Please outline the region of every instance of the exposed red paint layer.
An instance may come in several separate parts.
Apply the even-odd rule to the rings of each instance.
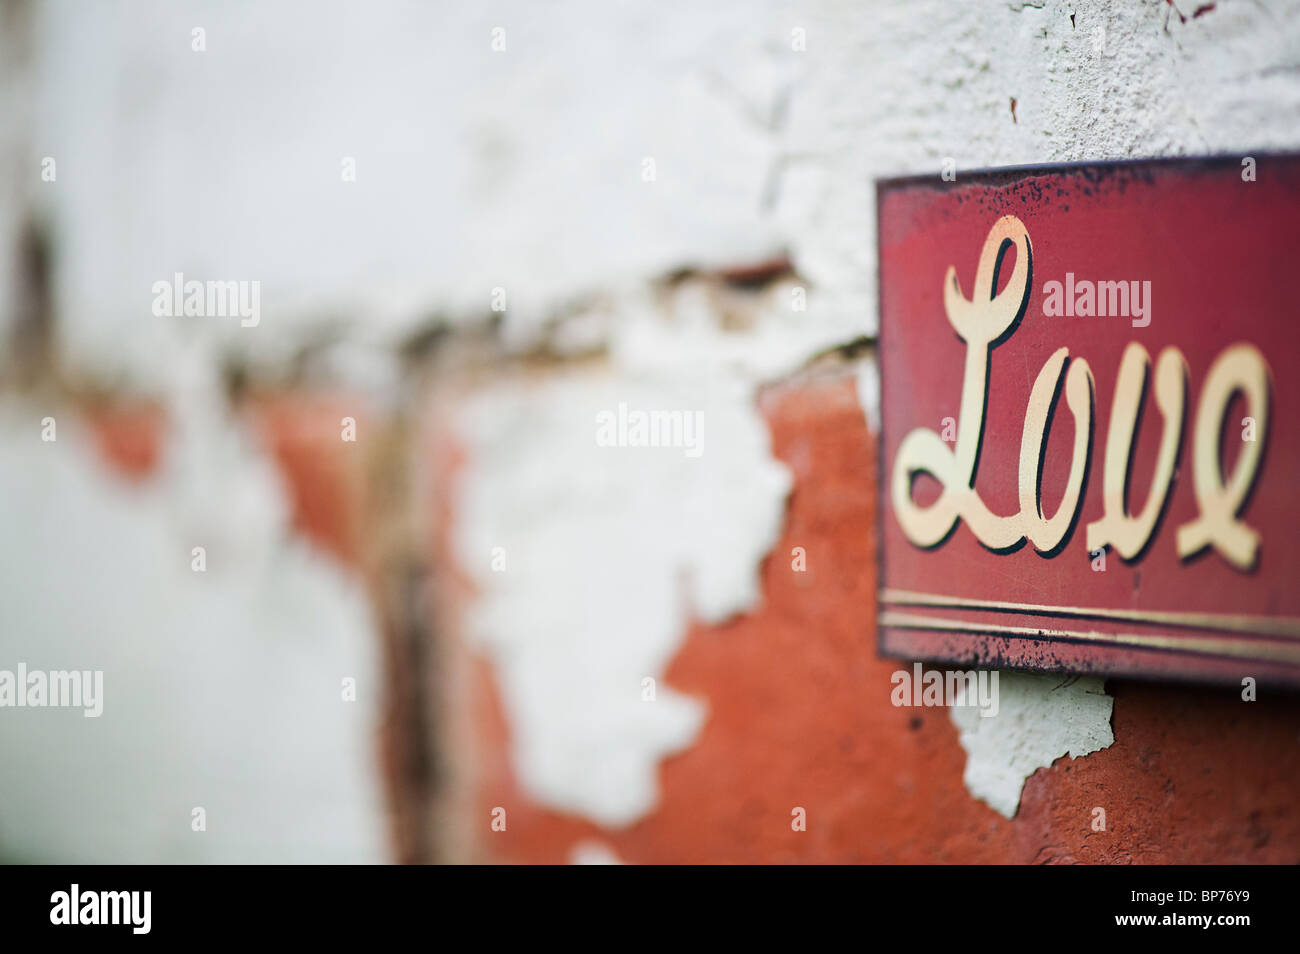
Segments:
[[[160,460],[165,416],[161,408],[150,404],[129,405],[109,404],[90,404],[81,409],[95,437],[96,448],[104,461],[118,474],[132,480],[143,480],[154,472]]]
[[[357,420],[358,434],[364,428],[356,404],[337,397],[287,395],[260,397],[251,403],[252,421],[282,473],[292,504],[294,529],[347,565],[356,566],[360,563],[365,500],[365,464],[358,442],[343,441],[341,420],[349,416]]]

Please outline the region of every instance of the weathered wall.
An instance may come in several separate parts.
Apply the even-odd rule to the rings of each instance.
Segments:
[[[962,787],[968,760],[947,709],[893,707],[890,676],[901,664],[878,658],[874,649],[874,454],[850,380],[831,373],[772,388],[760,401],[777,457],[791,468],[795,480],[780,540],[761,567],[763,602],[751,612],[721,625],[692,624],[663,678],[676,691],[707,703],[708,715],[690,747],[661,764],[657,805],[631,825],[607,827],[569,803],[549,801],[530,789],[514,763],[518,732],[510,717],[508,693],[488,663],[474,669],[479,688],[472,712],[477,797],[466,822],[477,835],[467,857],[524,862],[588,859],[594,847],[625,862],[1154,863],[1294,863],[1300,855],[1300,820],[1293,806],[1300,787],[1300,760],[1295,759],[1300,699],[1266,699],[1248,706],[1233,692],[1112,680],[1114,745],[1077,760],[1065,757],[1029,776],[1014,819],[1005,818]],[[1023,750],[1076,731],[1068,710],[1038,700],[1038,712],[1015,713],[1013,674],[1003,674],[1002,711],[987,723],[1006,723],[997,750],[1009,764]],[[1046,695],[1069,694],[1069,677],[1020,676],[1020,680],[1044,680]],[[491,811],[506,808],[506,831],[490,830]],[[793,548],[807,551],[807,571],[792,570]],[[806,811],[807,831],[791,830],[793,809]],[[1106,831],[1092,830],[1098,807],[1105,809]]]
[[[5,458],[23,462],[5,493],[14,516],[55,505],[34,471],[41,416],[68,413],[74,422],[46,481],[86,482],[81,530],[37,521],[2,545],[6,651],[48,631],[81,648],[101,626],[45,603],[49,592],[95,592],[96,566],[65,559],[76,540],[146,520],[155,532],[116,540],[121,617],[145,649],[114,660],[123,686],[144,678],[153,717],[190,718],[194,693],[148,663],[177,641],[173,620],[140,615],[150,568],[173,548],[183,569],[197,533],[220,540],[256,592],[209,623],[250,637],[227,651],[282,680],[299,671],[300,652],[335,699],[340,673],[376,674],[359,708],[308,720],[301,735],[259,748],[261,768],[220,788],[233,805],[257,806],[261,780],[295,750],[303,779],[350,776],[329,805],[301,793],[298,812],[349,832],[342,856],[379,857],[376,764],[391,784],[390,856],[497,860],[1300,861],[1295,700],[1266,699],[1249,707],[1223,691],[1115,682],[1093,687],[1004,681],[1014,717],[966,750],[948,713],[890,706],[889,663],[874,654],[874,178],[884,174],[1048,161],[1300,147],[1300,4],[1256,0],[966,4],[928,2],[617,5],[578,0],[552,7],[507,3],[468,8],[187,3],[5,5],[6,18],[30,23],[30,66],[3,62],[7,97],[34,89],[27,113],[5,111],[3,157],[22,175],[0,195],[1,247],[16,248],[29,221],[50,244],[55,370],[36,392],[6,390]],[[260,324],[154,317],[150,286],[180,270],[194,277],[262,281]],[[619,408],[703,412],[700,454],[594,446],[595,415]],[[92,744],[78,724],[12,750],[6,789],[39,770],[48,790],[101,777],[76,765],[39,768],[47,745],[135,744],[137,721],[123,719]],[[261,720],[287,717],[254,701],[235,721],[215,717],[175,792],[215,777],[212,752],[237,751]],[[308,857],[314,830],[285,807],[240,823],[276,857]],[[0,827],[0,850],[27,824],[62,858],[86,843],[36,797]],[[78,450],[79,433],[144,478],[128,498]],[[233,857],[252,849],[233,837],[171,848],[176,858]],[[111,773],[98,783],[120,805],[132,798],[138,777]],[[191,585],[175,590],[179,617],[204,616],[204,596]],[[335,445],[339,418],[368,414],[356,444]],[[31,302],[21,280],[4,301],[7,329]],[[129,817],[122,838],[149,831],[158,808]],[[321,646],[283,647],[284,632],[321,634]],[[807,832],[790,831],[792,808],[807,809]],[[1088,828],[1096,806],[1107,808],[1109,831]],[[177,795],[183,834],[195,795]],[[792,548],[804,547],[808,571],[791,571]],[[57,181],[40,179],[45,156],[58,160]],[[1033,769],[1072,748],[1093,753]],[[490,829],[494,807],[506,808],[506,831]]]
[[[889,676],[898,666],[874,656],[873,447],[862,417],[873,414],[875,374],[869,347],[825,358],[845,381],[772,385],[818,349],[791,337],[775,345],[772,364],[755,359],[771,311],[788,330],[827,329],[840,347],[875,333],[873,179],[891,173],[1052,161],[1295,148],[1300,99],[1294,61],[1300,38],[1288,10],[1238,2],[1188,9],[1156,4],[832,5],[801,11],[788,21],[801,54],[772,38],[770,58],[800,60],[770,125],[774,151],[764,200],[794,269],[745,295],[717,274],[663,292],[655,330],[640,337],[634,308],[612,308],[606,397],[676,407],[671,393],[655,403],[640,390],[648,341],[671,356],[676,393],[692,375],[732,375],[764,393],[735,399],[759,407],[793,483],[779,543],[757,564],[751,543],[726,535],[699,542],[655,510],[689,501],[673,481],[654,481],[661,493],[640,494],[635,450],[594,470],[546,430],[494,442],[470,414],[454,509],[459,561],[476,585],[459,626],[470,646],[491,645],[470,743],[482,760],[469,825],[478,824],[481,857],[547,861],[610,851],[624,860],[1296,861],[1300,834],[1291,804],[1300,787],[1293,751],[1299,707],[1289,698],[1249,704],[1224,691],[1003,675],[1003,713],[985,724],[889,705]],[[548,495],[540,523],[500,522],[483,514],[485,480],[501,498],[521,495],[540,478],[530,465],[558,454],[625,500],[612,514],[576,484],[570,501]],[[670,745],[619,748],[619,762],[662,755],[657,797],[643,785],[630,803],[603,769],[613,757],[598,739],[641,704],[644,724],[677,725]],[[761,600],[734,591],[748,611],[721,623],[693,601],[721,550],[761,572]],[[750,480],[726,512],[749,508],[750,541],[764,541],[772,504],[762,500],[766,469],[749,462]],[[557,567],[492,570],[492,545],[586,555]],[[671,617],[685,603],[677,652],[655,669],[641,621]],[[592,419],[592,407],[565,403],[553,382],[525,386],[516,406],[552,406],[572,419]],[[554,701],[547,693],[578,701],[561,755],[536,716]],[[668,564],[608,559],[608,536],[633,533],[640,547],[676,554]],[[570,639],[543,639],[524,609],[544,602],[574,607],[559,625]],[[545,652],[539,686],[521,686],[509,672]],[[693,735],[677,713],[683,695],[708,709]],[[622,607],[635,589],[640,609],[605,617],[594,609],[606,595]],[[636,666],[670,694],[641,702]],[[806,808],[808,832],[791,832],[791,811]],[[652,801],[657,809],[610,813],[608,806]],[[596,645],[612,661],[602,670],[585,662]],[[807,574],[790,570],[795,546],[807,554]],[[488,827],[495,808],[507,809],[506,832]],[[795,286],[809,288],[807,313],[789,295]],[[1092,830],[1098,807],[1107,813],[1108,831]],[[513,650],[501,644],[500,632],[518,634]],[[518,386],[489,387],[497,400]],[[623,382],[609,391],[609,365]]]

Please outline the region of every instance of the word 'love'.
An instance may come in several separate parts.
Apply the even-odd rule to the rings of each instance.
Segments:
[[[1068,347],[1059,348],[1044,363],[1032,387],[1025,414],[1019,460],[1019,513],[1003,516],[993,514],[974,489],[978,454],[983,436],[987,380],[992,349],[1002,343],[1027,307],[1032,266],[1031,245],[1025,225],[1015,216],[1004,216],[993,225],[982,248],[971,298],[964,297],[952,265],[944,277],[944,308],[950,325],[967,346],[956,444],[950,448],[935,431],[919,427],[906,435],[899,447],[891,477],[891,503],[903,532],[915,546],[938,547],[963,519],[983,545],[994,551],[1009,550],[1028,540],[1041,553],[1055,553],[1073,527],[1082,496],[1092,429],[1093,377],[1086,359],[1070,359]],[[1261,534],[1238,518],[1260,466],[1268,423],[1269,369],[1259,349],[1245,342],[1225,347],[1212,364],[1202,387],[1193,432],[1193,483],[1199,516],[1177,528],[1175,546],[1182,560],[1210,546],[1239,571],[1254,567]],[[1127,560],[1139,555],[1150,540],[1170,488],[1180,449],[1187,388],[1188,364],[1179,348],[1162,349],[1154,367],[1154,396],[1163,418],[1161,439],[1147,500],[1137,514],[1129,513],[1125,498],[1129,460],[1151,360],[1144,346],[1132,341],[1121,358],[1105,448],[1102,516],[1087,525],[1086,546],[1090,553],[1110,545]],[[1053,515],[1043,514],[1040,464],[1063,375],[1065,401],[1074,420],[1073,452],[1063,500]],[[1257,430],[1257,440],[1244,442],[1229,479],[1224,480],[1219,459],[1219,430],[1234,394],[1244,395]],[[912,499],[913,480],[918,473],[929,473],[942,487],[939,497],[928,506],[918,506]],[[997,292],[1000,265],[1009,249],[1015,248],[1015,266],[1004,291]]]

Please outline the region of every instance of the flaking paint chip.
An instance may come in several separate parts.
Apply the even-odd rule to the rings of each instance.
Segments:
[[[951,707],[950,714],[968,758],[962,779],[970,792],[1009,819],[1016,815],[1025,780],[1039,768],[1051,766],[1056,759],[1066,755],[1076,759],[1110,746],[1115,741],[1110,723],[1114,699],[1105,693],[1104,680],[1098,677],[1074,677],[1008,672],[1001,673],[998,715],[985,719],[976,707]]]

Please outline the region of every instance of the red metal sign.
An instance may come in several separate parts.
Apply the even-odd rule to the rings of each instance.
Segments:
[[[880,648],[887,655],[985,666],[1239,682],[1245,678],[1300,687],[1300,301],[1295,278],[1300,247],[1300,157],[1261,157],[1018,169],[882,181],[878,186],[882,415]]]

